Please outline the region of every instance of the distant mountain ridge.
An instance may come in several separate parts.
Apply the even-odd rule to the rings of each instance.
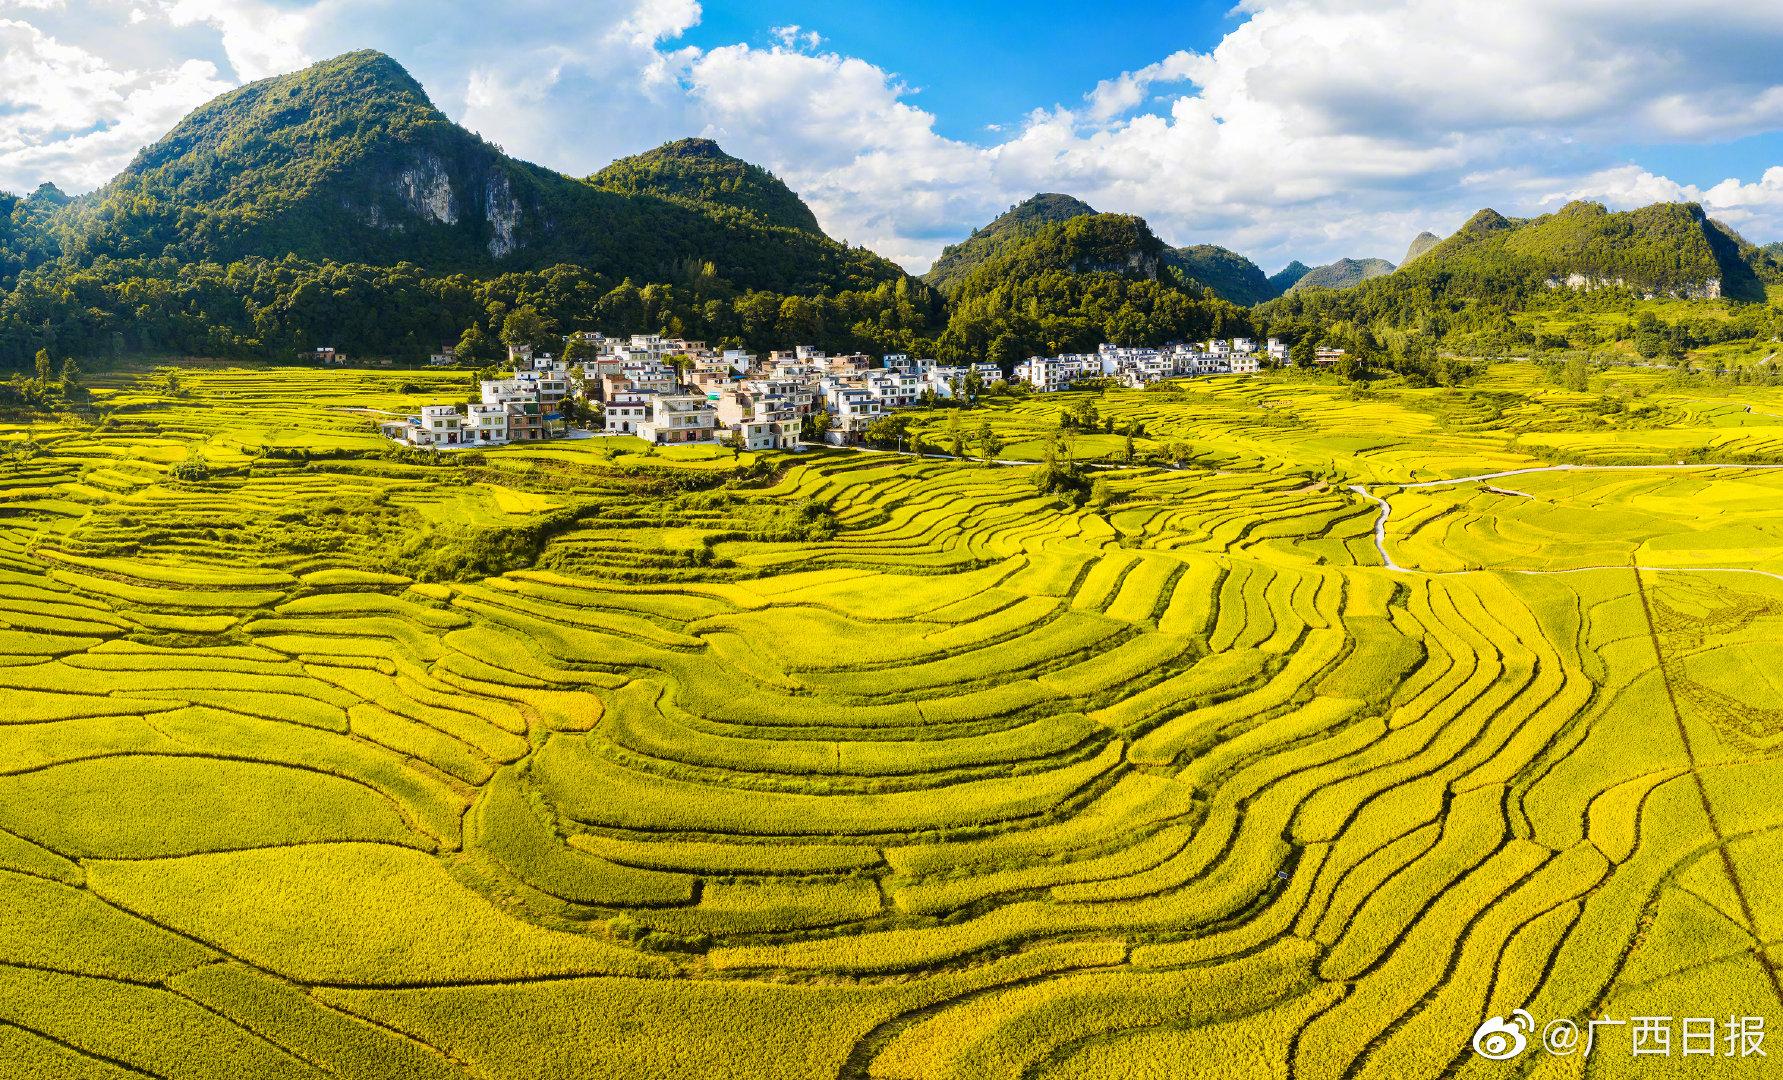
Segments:
[[[1428,252],[1439,244],[1442,238],[1426,230],[1414,238],[1400,264],[1401,267],[1410,263]]]
[[[1618,213],[1596,203],[1574,202],[1551,214],[1516,219],[1483,208],[1457,230],[1393,273],[1373,278],[1345,291],[1300,288],[1258,309],[1256,318],[1310,325],[1361,323],[1378,328],[1415,328],[1455,347],[1493,352],[1539,348],[1539,339],[1515,317],[1519,312],[1559,308],[1594,293],[1626,294],[1633,301],[1656,298],[1763,303],[1768,283],[1783,283],[1783,264],[1693,203],[1660,203]],[[1607,303],[1618,309],[1622,302],[1612,294]],[[1567,340],[1593,341],[1582,334]]]
[[[1380,259],[1357,259],[1343,258],[1333,263],[1309,270],[1285,291],[1290,293],[1304,289],[1319,288],[1342,290],[1352,288],[1369,279],[1391,274],[1396,269],[1393,263]]]

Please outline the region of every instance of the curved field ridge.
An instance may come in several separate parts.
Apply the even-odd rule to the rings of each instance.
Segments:
[[[1467,1045],[1487,1016],[1781,1015],[1783,800],[1775,777],[1783,729],[1783,472],[1741,467],[1776,442],[1774,390],[1750,389],[1762,408],[1646,386],[1666,428],[1564,430],[1586,403],[1501,367],[1478,390],[1348,392],[1271,376],[1100,397],[1102,415],[1144,425],[1140,450],[1182,442],[1186,467],[1108,467],[1089,505],[1036,494],[1027,469],[847,451],[758,460],[708,448],[655,457],[631,440],[575,440],[444,462],[392,460],[353,408],[400,409],[455,390],[449,376],[194,369],[177,401],[123,378],[99,387],[112,423],[0,425],[0,1074],[27,1077],[958,1077],[1436,1077],[1497,1075]],[[982,411],[1018,457],[1052,437],[1066,397],[992,400]],[[1729,449],[1729,463],[1642,470],[1697,447]],[[1592,1075],[1633,1075],[1625,1042],[1595,1061]],[[1119,453],[1122,438],[1103,433],[1072,451]],[[172,466],[200,459],[208,476],[176,481]]]

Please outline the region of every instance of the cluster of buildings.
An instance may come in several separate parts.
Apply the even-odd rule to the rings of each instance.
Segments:
[[[1059,391],[1087,379],[1112,379],[1129,388],[1142,388],[1164,379],[1227,373],[1254,373],[1266,365],[1285,365],[1288,360],[1288,347],[1276,338],[1270,338],[1260,350],[1253,338],[1234,338],[1152,348],[1135,348],[1103,344],[1096,353],[1031,358],[1014,367],[1015,380],[1041,392]]]
[[[622,339],[584,332],[566,339],[567,350],[582,358],[573,362],[519,348],[510,349],[512,376],[480,382],[480,400],[464,406],[430,405],[418,414],[383,424],[386,436],[417,447],[489,447],[568,435],[570,410],[600,416],[599,430],[611,435],[631,435],[659,445],[723,440],[747,450],[791,449],[798,446],[808,418],[820,413],[828,417],[825,440],[839,445],[856,441],[867,426],[890,411],[953,398],[1006,378],[995,364],[952,365],[901,355],[885,355],[877,366],[867,354],[831,355],[806,346],[759,356],[740,350],[712,350],[702,342],[644,334]],[[1097,353],[1031,358],[1015,366],[1014,381],[1038,392],[1058,391],[1087,379],[1111,379],[1137,389],[1164,379],[1223,373],[1247,373],[1288,362],[1287,347],[1273,337],[1261,347],[1246,337],[1156,348],[1101,347]],[[1320,350],[1319,363],[1335,363],[1341,351]],[[431,360],[441,365],[453,359],[445,348]]]
[[[659,445],[725,440],[750,451],[797,447],[807,419],[822,412],[830,419],[825,439],[838,444],[854,441],[869,424],[889,411],[964,394],[975,381],[985,386],[1004,377],[996,365],[949,366],[899,355],[885,356],[877,367],[867,354],[831,356],[809,346],[757,356],[741,350],[711,350],[702,342],[640,334],[623,340],[597,334],[577,334],[568,341],[583,359],[573,362],[519,348],[510,349],[511,377],[481,381],[480,400],[463,407],[437,404],[381,425],[387,437],[417,447],[486,447],[565,436],[572,401],[600,414],[599,430],[611,435],[632,435]],[[432,359],[441,363],[451,355],[444,349]]]

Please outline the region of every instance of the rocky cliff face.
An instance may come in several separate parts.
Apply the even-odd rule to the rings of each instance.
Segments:
[[[1582,292],[1589,292],[1607,289],[1630,289],[1646,300],[1662,297],[1676,299],[1719,299],[1722,295],[1722,281],[1718,278],[1708,278],[1698,282],[1681,284],[1664,288],[1654,288],[1634,285],[1622,277],[1603,277],[1574,272],[1563,276],[1550,276],[1545,283],[1550,290],[1565,289]]]
[[[448,225],[456,224],[458,220],[458,205],[454,188],[444,163],[436,154],[423,153],[414,167],[405,170],[400,174],[398,181],[404,204],[410,212],[429,222]]]
[[[489,179],[484,188],[483,216],[490,232],[486,247],[492,257],[502,259],[519,248],[519,229],[523,212],[506,175],[498,174]]]

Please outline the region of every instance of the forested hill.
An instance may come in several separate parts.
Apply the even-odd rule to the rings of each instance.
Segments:
[[[1718,294],[1736,299],[1764,300],[1759,274],[1764,257],[1729,228],[1708,218],[1697,204],[1662,203],[1626,212],[1612,212],[1597,203],[1575,202],[1552,214],[1530,219],[1510,219],[1491,210],[1482,210],[1455,234],[1434,247],[1397,277],[1450,292],[1461,288],[1477,299],[1503,300],[1558,286],[1590,290],[1610,286],[1635,292],[1677,296]]]
[[[1093,207],[1071,196],[1054,193],[1040,193],[1012,207],[963,241],[946,247],[922,279],[945,294],[955,291],[973,271],[984,263],[1017,246],[1047,227],[1078,217],[1097,214]]]
[[[1274,325],[1359,325],[1376,329],[1417,328],[1454,349],[1530,349],[1529,332],[1515,324],[1516,313],[1589,303],[1627,312],[1644,297],[1723,298],[1734,301],[1763,302],[1765,281],[1783,281],[1783,267],[1694,204],[1656,204],[1632,211],[1612,212],[1599,204],[1575,202],[1550,215],[1516,220],[1486,208],[1455,232],[1392,274],[1366,281],[1347,291],[1300,289],[1261,307],[1255,316]]]
[[[69,197],[52,184],[44,183],[29,196],[24,198],[0,192],[0,289],[10,288],[21,271],[50,261],[58,253],[48,222],[70,202]]]
[[[905,352],[955,362],[1091,350],[1099,343],[1150,344],[1256,331],[1289,337],[1357,327],[1416,327],[1442,343],[1513,341],[1513,313],[1540,303],[1605,303],[1647,295],[1762,299],[1765,282],[1783,283],[1783,265],[1691,205],[1664,204],[1621,214],[1587,203],[1525,221],[1483,211],[1455,234],[1425,249],[1397,272],[1334,292],[1379,267],[1347,261],[1314,271],[1296,263],[1270,279],[1244,257],[1211,245],[1171,249],[1138,217],[1102,213],[1066,194],[1037,194],[944,252],[922,283],[878,255],[828,239],[808,207],[777,178],[700,138],[674,142],[578,179],[517,160],[446,118],[397,62],[376,52],[357,52],[235,90],[196,110],[101,190],[72,200],[48,184],[26,197],[0,196],[0,367],[30,367],[38,351],[100,364],[132,355],[288,359],[321,345],[412,363],[461,338],[473,360],[490,356],[509,316],[534,308],[522,325],[665,333],[758,350],[802,343],[838,351]]]
[[[1209,243],[1173,249],[1172,256],[1185,273],[1223,299],[1242,306],[1251,306],[1281,295],[1265,274],[1254,262],[1228,249]]]
[[[1020,240],[1003,242],[995,255],[982,261],[952,290],[950,319],[940,343],[945,354],[982,355],[1007,366],[1027,356],[1092,351],[1102,342],[1135,345],[1191,340],[1212,335],[1249,333],[1252,324],[1243,308],[1211,295],[1177,266],[1172,252],[1139,217],[1092,213],[1041,226]]]
[[[81,265],[102,256],[227,262],[252,257],[392,265],[408,261],[434,272],[492,273],[572,262],[611,276],[658,282],[676,277],[689,265],[711,263],[717,276],[738,286],[793,292],[866,286],[903,277],[900,269],[870,252],[846,248],[822,235],[808,209],[768,173],[725,156],[711,143],[678,144],[624,163],[594,184],[516,160],[446,118],[399,63],[377,52],[356,52],[232,91],[195,111],[100,191],[69,204],[45,224],[63,257]]]
[[[713,140],[692,138],[672,142],[653,150],[617,161],[587,179],[592,186],[619,194],[660,196],[708,213],[724,209],[756,220],[765,225],[798,229],[821,235],[820,225],[809,207],[771,172],[726,154]]]

